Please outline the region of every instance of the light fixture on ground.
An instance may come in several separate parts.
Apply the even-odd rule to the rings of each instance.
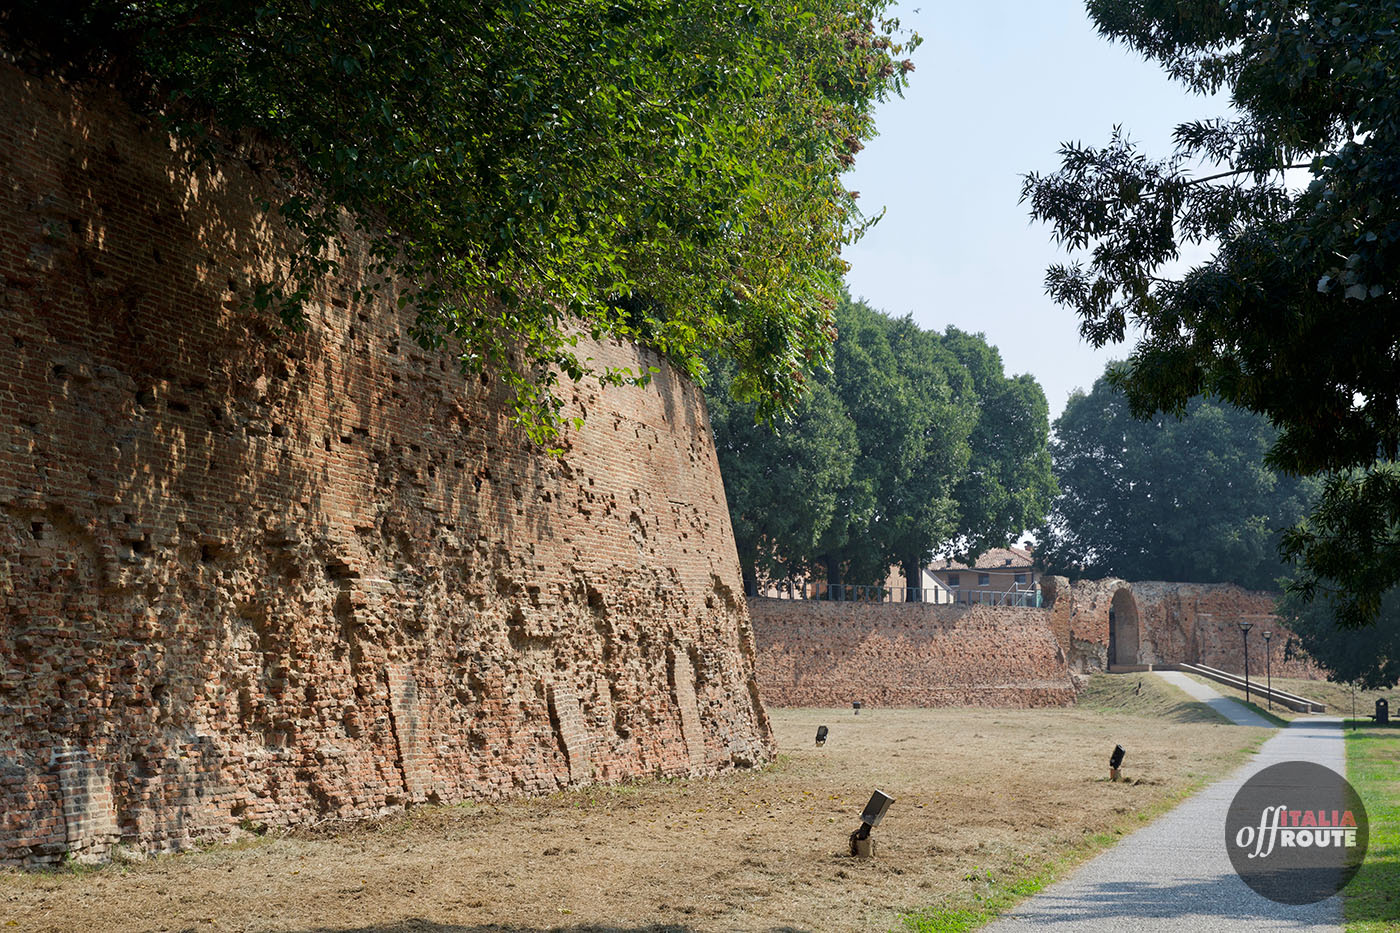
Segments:
[[[852,705],[854,711],[854,715],[859,715],[860,710],[862,707],[862,703],[859,701],[854,701]]]
[[[1240,620],[1238,625],[1242,634],[1242,638],[1244,647],[1245,697],[1247,704],[1250,699],[1249,666],[1248,643],[1248,633],[1253,623],[1246,620]]]
[[[1110,780],[1117,781],[1121,779],[1121,768],[1125,755],[1125,749],[1120,745],[1116,745],[1110,757]]]
[[[829,729],[826,725],[822,725],[817,728],[815,743],[819,747],[824,745],[827,739]]]
[[[1268,709],[1272,710],[1272,693],[1271,670],[1271,631],[1266,631],[1262,633],[1266,644],[1266,666]]]
[[[894,798],[876,789],[861,816],[861,826],[850,835],[850,854],[857,857],[868,858],[874,855],[874,841],[870,836],[871,830],[880,823],[889,807],[894,802]]]

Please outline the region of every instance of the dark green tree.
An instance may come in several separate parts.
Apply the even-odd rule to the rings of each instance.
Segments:
[[[1042,521],[1053,482],[1048,470],[1046,405],[1039,387],[1027,377],[1004,378],[999,357],[980,337],[951,330],[947,336],[920,329],[909,317],[891,318],[862,303],[843,299],[835,312],[839,330],[832,372],[821,377],[795,422],[774,432],[755,421],[755,409],[727,401],[722,381],[710,385],[708,395],[740,558],[751,593],[760,579],[824,573],[829,584],[882,584],[892,566],[902,566],[909,586],[918,587],[920,567],[955,540],[1001,543]],[[969,443],[974,436],[987,440],[985,450]],[[986,499],[959,499],[986,490]],[[970,477],[970,464],[986,476]]]
[[[1265,415],[1280,428],[1269,455],[1274,467],[1292,473],[1330,477],[1310,519],[1284,536],[1284,554],[1299,561],[1292,589],[1302,599],[1325,590],[1341,625],[1357,627],[1377,618],[1383,595],[1400,580],[1400,479],[1394,465],[1400,443],[1400,39],[1393,1],[1223,2],[1217,0],[1089,0],[1088,9],[1103,36],[1134,48],[1196,91],[1227,90],[1239,115],[1178,125],[1175,153],[1149,159],[1118,129],[1104,148],[1067,143],[1059,172],[1025,178],[1024,194],[1034,217],[1048,221],[1075,261],[1049,269],[1046,288],[1054,298],[1078,311],[1083,334],[1096,345],[1123,340],[1131,322],[1143,336],[1112,381],[1125,390],[1135,413],[1182,412],[1202,393]],[[1169,272],[1185,245],[1213,248],[1211,258],[1180,275]]]
[[[1400,588],[1385,592],[1375,627],[1360,629],[1338,629],[1335,623],[1335,611],[1326,592],[1311,600],[1304,600],[1295,592],[1286,593],[1280,605],[1280,614],[1299,639],[1300,647],[1329,674],[1330,679],[1340,682],[1353,682],[1364,689],[1391,689],[1400,683]]]
[[[818,545],[831,525],[842,497],[848,495],[857,451],[855,428],[839,400],[827,385],[817,382],[792,421],[773,429],[759,423],[755,405],[733,399],[727,383],[732,378],[733,364],[721,361],[712,367],[713,377],[707,391],[710,414],[746,594],[756,596],[760,580],[794,579],[815,573]]]
[[[0,6],[0,41],[22,63],[116,86],[210,156],[254,157],[276,181],[271,209],[293,233],[290,259],[274,280],[246,283],[252,305],[279,309],[293,326],[317,283],[337,270],[336,247],[352,229],[369,240],[377,271],[392,279],[402,302],[417,308],[417,336],[426,347],[449,346],[469,369],[490,364],[514,387],[517,417],[538,441],[555,436],[559,403],[552,387],[561,374],[582,379],[592,365],[572,350],[579,332],[640,340],[694,374],[709,351],[736,363],[732,387],[765,417],[793,410],[808,373],[829,363],[833,307],[845,267],[839,251],[863,224],[840,175],[873,132],[873,103],[902,89],[911,65],[886,0],[803,0],[787,4],[677,0],[370,0],[15,0]],[[645,382],[651,374],[613,370],[592,373],[605,382]],[[270,150],[243,146],[249,135],[277,142]]]
[[[957,509],[951,494],[968,461],[967,439],[974,420],[975,400],[967,373],[934,333],[922,331],[908,317],[893,319],[860,302],[843,301],[837,311],[838,331],[832,385],[854,424],[860,453],[847,499],[849,512],[829,530],[822,557],[830,583],[882,584],[892,565],[904,566],[908,585],[919,586],[918,567],[956,531]]]
[[[1262,416],[1198,398],[1189,401],[1181,418],[1162,414],[1147,420],[1135,417],[1124,394],[1101,377],[1089,394],[1075,393],[1056,424],[1051,449],[1061,492],[1041,532],[1037,555],[1048,571],[1083,578],[1114,576],[1135,580],[1152,579],[1185,582],[1232,582],[1253,589],[1272,589],[1286,570],[1277,553],[1281,532],[1302,516],[1316,493],[1317,481],[1280,475],[1265,463],[1276,432]]]
[[[999,352],[982,337],[948,327],[942,341],[968,371],[978,404],[976,425],[969,437],[971,459],[952,495],[958,506],[956,533],[948,547],[961,560],[971,560],[991,547],[1004,547],[1044,520],[1057,489],[1048,442],[1049,429],[1048,404],[1041,386],[1028,374],[1006,378]]]

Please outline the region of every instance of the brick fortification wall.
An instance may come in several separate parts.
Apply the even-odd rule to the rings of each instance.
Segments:
[[[855,700],[871,706],[942,706],[1035,707],[1071,704],[1076,692],[1045,609],[974,607],[910,604],[882,604],[753,598],[748,600],[758,649],[756,672],[764,702],[777,706],[847,707]]]
[[[1265,671],[1266,649],[1262,631],[1272,631],[1272,671],[1277,676],[1314,679],[1326,676],[1297,646],[1296,638],[1273,614],[1277,594],[1247,590],[1232,584],[1202,584],[1147,581],[1131,582],[1114,579],[1068,583],[1062,578],[1046,578],[1046,590],[1056,595],[1051,611],[1056,616],[1056,632],[1075,672],[1103,670],[1109,662],[1110,609],[1119,626],[1119,664],[1198,663],[1234,672],[1244,671],[1243,640],[1237,623],[1243,619],[1255,623],[1248,638],[1251,671]]]
[[[459,377],[447,357],[418,350],[394,301],[355,302],[356,256],[344,256],[343,278],[309,304],[306,333],[278,336],[234,297],[235,287],[279,256],[275,228],[254,206],[262,183],[254,166],[192,167],[166,137],[107,96],[0,68],[0,548],[0,864],[40,864],[67,854],[101,859],[115,842],[160,851],[258,826],[375,815],[414,803],[547,792],[574,782],[706,773],[767,760],[773,745],[752,674],[754,650],[717,462],[701,393],[665,366],[650,389],[577,389],[569,410],[588,414],[558,460],[536,454],[505,421],[498,383]],[[648,352],[611,344],[586,349],[602,365],[660,365]]]

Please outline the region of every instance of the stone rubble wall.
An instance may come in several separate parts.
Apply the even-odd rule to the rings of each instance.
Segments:
[[[67,856],[100,861],[114,845],[159,852],[272,826],[375,816],[414,804],[546,793],[571,784],[661,775],[697,775],[764,763],[774,748],[753,675],[755,648],[703,395],[650,351],[612,343],[579,348],[599,365],[660,368],[650,388],[571,388],[565,415],[587,414],[557,459],[541,454],[510,424],[499,380],[460,376],[449,355],[419,349],[392,292],[370,302],[355,300],[365,258],[349,250],[338,278],[309,302],[304,333],[281,333],[243,302],[246,284],[286,259],[277,225],[256,206],[268,183],[253,157],[212,168],[190,160],[168,136],[108,94],[0,67],[0,442],[0,865],[42,865]]]

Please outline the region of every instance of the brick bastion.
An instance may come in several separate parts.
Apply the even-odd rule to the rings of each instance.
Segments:
[[[753,675],[754,647],[718,465],[701,392],[648,351],[615,343],[580,348],[599,365],[660,367],[649,389],[570,389],[566,414],[587,414],[557,459],[539,454],[507,421],[499,380],[461,377],[448,357],[419,350],[392,293],[371,302],[354,298],[363,258],[347,252],[339,278],[311,300],[304,333],[273,333],[266,318],[245,310],[240,289],[283,256],[277,223],[256,208],[268,182],[252,158],[211,168],[189,160],[169,137],[105,91],[86,91],[0,67],[0,461],[0,866],[105,858],[116,843],[147,852],[325,818],[361,819],[413,805],[549,792],[573,783],[714,772],[766,762],[774,748]]]

